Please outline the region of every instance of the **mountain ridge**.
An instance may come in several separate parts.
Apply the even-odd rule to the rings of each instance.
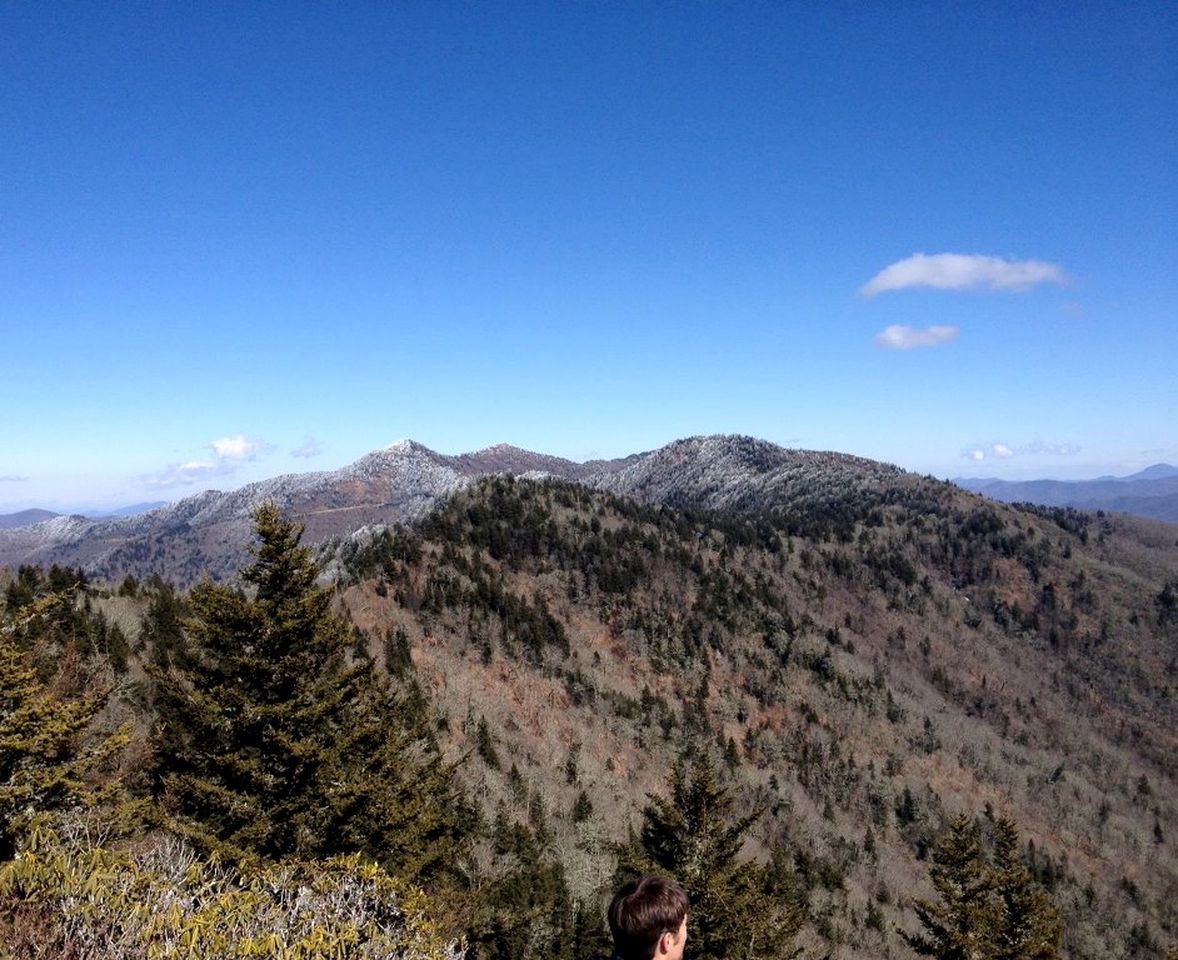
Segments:
[[[346,540],[362,530],[412,522],[428,513],[439,502],[483,476],[501,474],[532,477],[549,476],[650,503],[691,509],[748,512],[760,510],[826,512],[833,524],[853,506],[854,511],[882,505],[902,491],[920,490],[934,500],[944,500],[960,489],[876,461],[837,452],[788,449],[758,438],[738,435],[703,435],[680,439],[656,449],[612,460],[573,461],[504,444],[450,457],[409,439],[400,440],[335,470],[281,474],[226,492],[210,489],[136,516],[103,518],[57,517],[0,533],[0,566],[33,563],[79,566],[93,577],[113,581],[129,574],[139,577],[165,573],[181,585],[205,577],[231,579],[248,557],[242,546],[250,539],[250,509],[268,499],[305,525],[305,542],[313,546]]]
[[[1009,503],[1027,502],[1044,506],[1122,512],[1178,524],[1178,468],[1160,462],[1126,477],[1102,477],[1090,480],[1070,481],[1047,479],[1024,481],[1008,481],[995,478],[957,478],[951,482],[963,488],[991,499]]]

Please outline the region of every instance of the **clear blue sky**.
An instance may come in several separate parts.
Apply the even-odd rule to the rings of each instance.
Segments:
[[[333,468],[406,436],[449,454],[504,442],[578,459],[624,455],[699,433],[748,433],[790,446],[851,452],[937,475],[1092,476],[1178,458],[1178,12],[1173,3],[433,3],[4,3],[0,15],[0,512],[31,506],[65,509],[168,499],[285,472]]]

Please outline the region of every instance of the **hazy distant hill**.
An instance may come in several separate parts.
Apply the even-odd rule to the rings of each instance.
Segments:
[[[1026,502],[1049,506],[1067,506],[1083,509],[1116,511],[1178,523],[1178,468],[1167,464],[1157,464],[1124,478],[1106,477],[1084,481],[1039,480],[1018,482],[987,478],[960,478],[953,481],[959,486],[993,499],[1009,503]]]
[[[30,509],[10,514],[0,515],[0,530],[10,529],[25,526],[47,520],[57,516],[54,512],[42,509]]]
[[[62,515],[46,509],[31,509],[0,516],[0,530],[10,529],[31,525],[60,516]],[[83,511],[85,517],[96,520],[101,519],[133,516],[166,506],[166,501],[155,501],[155,502],[135,504],[107,510]]]

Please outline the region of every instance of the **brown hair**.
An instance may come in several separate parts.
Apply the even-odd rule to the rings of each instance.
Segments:
[[[659,940],[663,933],[677,933],[688,911],[688,900],[682,888],[674,882],[654,875],[644,875],[626,884],[617,892],[608,909],[608,921],[614,943],[615,954],[623,960],[652,960]]]

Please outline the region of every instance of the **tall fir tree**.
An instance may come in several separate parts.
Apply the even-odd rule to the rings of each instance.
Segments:
[[[996,919],[991,894],[991,878],[982,850],[979,826],[974,819],[961,814],[951,822],[948,830],[938,838],[933,847],[930,878],[939,896],[938,902],[916,899],[914,909],[923,928],[922,933],[914,934],[900,931],[902,937],[917,954],[944,960],[990,960],[994,955],[993,935]]]
[[[1023,861],[1017,825],[1007,816],[995,820],[992,858],[987,859],[982,846],[981,832],[976,821],[964,815],[955,818],[934,845],[930,877],[939,895],[939,901],[916,900],[913,906],[923,929],[918,935],[900,931],[904,940],[919,954],[945,960],[1057,960],[1061,955],[1062,926],[1059,913],[1041,886],[1034,880]]]
[[[1057,960],[1061,956],[1062,924],[1059,911],[1051,902],[1046,892],[1031,876],[1022,858],[1019,834],[1016,824],[1006,815],[996,820],[992,876],[992,883],[997,902],[994,959],[999,960]]]
[[[368,657],[348,662],[353,637],[348,623],[332,611],[332,591],[316,586],[317,573],[308,549],[300,545],[302,528],[284,519],[275,505],[266,503],[252,514],[258,539],[252,564],[240,571],[246,590],[205,582],[191,592],[186,664],[155,669],[159,723],[155,738],[160,798],[180,829],[199,848],[238,862],[252,858],[317,857],[362,852],[404,878],[423,883],[456,868],[463,843],[466,817],[450,771],[438,754],[419,704],[394,695],[387,678]]]
[[[732,794],[718,783],[715,764],[703,748],[685,751],[674,764],[669,782],[670,797],[649,795],[640,835],[621,851],[620,872],[626,880],[638,872],[654,872],[674,878],[683,888],[690,902],[690,929],[686,957],[690,960],[755,960],[791,956],[793,941],[806,915],[791,879],[775,866],[740,858],[740,853],[756,815],[734,816]]]
[[[58,695],[50,685],[40,680],[30,663],[30,654],[16,641],[18,635],[27,640],[63,605],[63,593],[59,592],[16,597],[19,606],[8,607],[0,621],[0,861],[10,860],[39,816],[73,807],[89,807],[112,795],[90,776],[130,739],[127,728],[86,739],[88,729],[106,700],[103,689],[67,699]]]

